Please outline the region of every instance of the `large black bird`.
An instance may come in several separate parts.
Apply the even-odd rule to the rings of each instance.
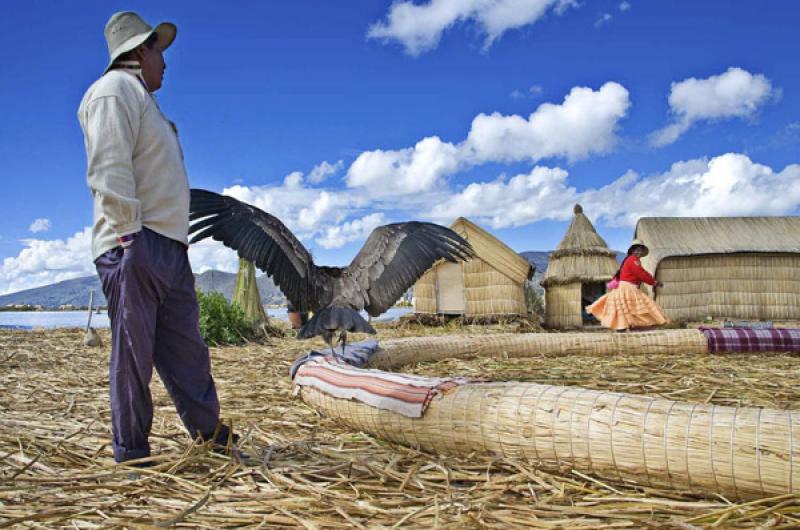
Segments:
[[[190,212],[192,243],[210,237],[237,251],[240,257],[249,260],[271,277],[292,304],[303,311],[312,311],[314,315],[297,335],[302,339],[321,335],[332,349],[334,332],[339,331],[339,340],[344,348],[348,331],[375,333],[375,329],[357,312],[363,309],[371,316],[377,316],[389,309],[412,284],[438,260],[459,261],[474,257],[473,249],[467,241],[450,229],[433,223],[419,222],[394,223],[375,228],[358,254],[348,267],[327,267],[314,264],[311,254],[279,219],[253,206],[231,197],[200,189],[192,189]]]

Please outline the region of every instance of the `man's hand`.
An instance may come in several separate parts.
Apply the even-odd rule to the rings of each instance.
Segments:
[[[127,249],[140,234],[140,231],[135,233],[129,234],[123,236],[119,236],[117,239],[118,242],[123,249],[123,251]]]

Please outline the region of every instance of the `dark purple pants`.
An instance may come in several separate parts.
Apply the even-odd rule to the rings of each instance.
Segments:
[[[148,437],[152,424],[153,408],[149,386],[154,366],[168,391],[185,426],[192,438],[210,439],[218,428],[219,404],[214,382],[211,376],[209,354],[199,330],[199,311],[192,274],[185,245],[145,228],[125,251],[117,247],[100,256],[95,263],[107,301],[112,333],[112,349],[110,365],[110,392],[114,457],[117,462],[150,456]],[[228,439],[228,427],[220,426],[216,438],[223,443]]]

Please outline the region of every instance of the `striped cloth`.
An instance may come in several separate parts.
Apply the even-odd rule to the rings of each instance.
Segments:
[[[708,342],[709,353],[766,352],[800,353],[800,329],[780,328],[755,329],[749,328],[722,328],[700,327]]]
[[[445,393],[470,380],[463,378],[441,378],[417,376],[357,368],[343,363],[331,355],[310,358],[298,368],[294,377],[295,395],[299,394],[303,387],[312,387],[339,399],[355,399],[376,408],[390,410],[405,416],[413,418],[422,417],[431,401],[436,395]]]
[[[328,349],[328,352],[321,352],[314,350],[296,359],[293,363],[290,369],[290,378],[294,379],[296,373],[300,366],[309,361],[315,358],[334,355],[337,360],[343,363],[360,368],[364,366],[372,355],[378,350],[378,342],[374,338],[361,341],[345,345],[344,351],[339,347],[335,347],[332,355]]]

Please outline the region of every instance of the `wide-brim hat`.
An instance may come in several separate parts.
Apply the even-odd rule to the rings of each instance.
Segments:
[[[162,22],[154,28],[142,19],[136,12],[118,12],[112,15],[106,24],[104,31],[109,53],[109,63],[103,73],[107,72],[119,56],[136,48],[142,44],[154,33],[158,36],[157,44],[162,51],[168,48],[176,38],[177,28],[172,22]]]
[[[645,256],[649,254],[649,248],[645,245],[643,241],[639,239],[634,239],[629,247],[628,252],[627,250],[627,255],[631,255],[632,252],[635,247],[640,247],[644,250],[642,256]]]

